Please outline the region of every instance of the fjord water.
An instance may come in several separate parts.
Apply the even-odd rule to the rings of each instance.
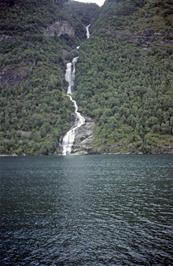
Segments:
[[[173,155],[92,155],[90,156],[12,157],[0,158],[1,206],[0,224],[1,228],[1,254],[0,265],[91,265],[173,265],[173,174]]]

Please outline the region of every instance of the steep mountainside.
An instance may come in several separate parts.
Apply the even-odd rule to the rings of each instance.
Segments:
[[[173,43],[173,35],[172,31],[173,21],[173,2],[169,0],[161,1],[163,0],[107,0],[101,11],[97,20],[91,27],[92,34],[90,39],[81,46],[80,55],[76,80],[76,97],[83,113],[94,119],[96,123],[94,134],[93,151],[100,152],[168,152],[173,152],[173,84],[172,65],[173,57],[172,53]]]
[[[77,65],[75,95],[81,111],[87,118],[87,123],[78,133],[75,145],[80,146],[83,136],[88,134],[89,145],[84,141],[85,149],[91,152],[142,152],[146,153],[173,152],[173,97],[172,54],[173,40],[172,25],[173,4],[171,0],[107,0],[101,10],[95,5],[63,0],[7,0],[0,2],[0,154],[48,154],[61,151],[58,144],[74,122],[74,108],[64,90],[67,86],[64,77],[66,63],[75,56],[80,55]],[[85,25],[90,24],[91,38],[86,40]],[[75,47],[81,44],[79,53]],[[94,127],[94,139],[92,132]]]
[[[65,66],[66,62],[76,53],[75,47],[82,41],[85,36],[85,23],[91,23],[99,8],[93,4],[68,3],[66,0],[56,0],[52,1],[44,0],[7,0],[5,1],[0,1],[0,154],[46,154],[59,152],[58,144],[65,133],[73,122],[73,116],[71,115],[73,107],[66,95],[64,89],[67,85],[64,80]]]

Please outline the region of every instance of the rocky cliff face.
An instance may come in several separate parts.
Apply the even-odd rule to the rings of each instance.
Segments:
[[[73,146],[72,153],[72,154],[76,155],[81,154],[91,154],[95,153],[95,151],[93,147],[93,140],[94,136],[93,135],[95,124],[94,120],[88,117],[84,118],[86,119],[85,125],[84,125],[77,130],[76,133],[75,141]]]
[[[51,37],[55,37],[68,36],[70,38],[74,38],[75,36],[75,31],[73,27],[72,27],[68,21],[58,21],[52,24],[53,25],[48,26],[44,33],[45,35],[46,36]]]

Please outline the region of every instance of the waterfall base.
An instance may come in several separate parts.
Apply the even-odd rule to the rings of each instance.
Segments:
[[[76,130],[75,140],[73,145],[72,152],[71,154],[74,155],[85,154],[89,154],[94,153],[93,144],[93,132],[95,124],[93,120],[91,118],[85,117],[85,125],[84,125]]]

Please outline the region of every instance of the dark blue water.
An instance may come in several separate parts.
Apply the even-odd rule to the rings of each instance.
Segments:
[[[96,156],[53,157],[30,157],[0,158],[0,180],[1,188],[0,192],[1,212],[0,222],[1,240],[0,246],[1,252],[0,265],[86,265],[90,266],[105,265],[173,265],[173,155],[160,156],[130,155],[110,155]]]

